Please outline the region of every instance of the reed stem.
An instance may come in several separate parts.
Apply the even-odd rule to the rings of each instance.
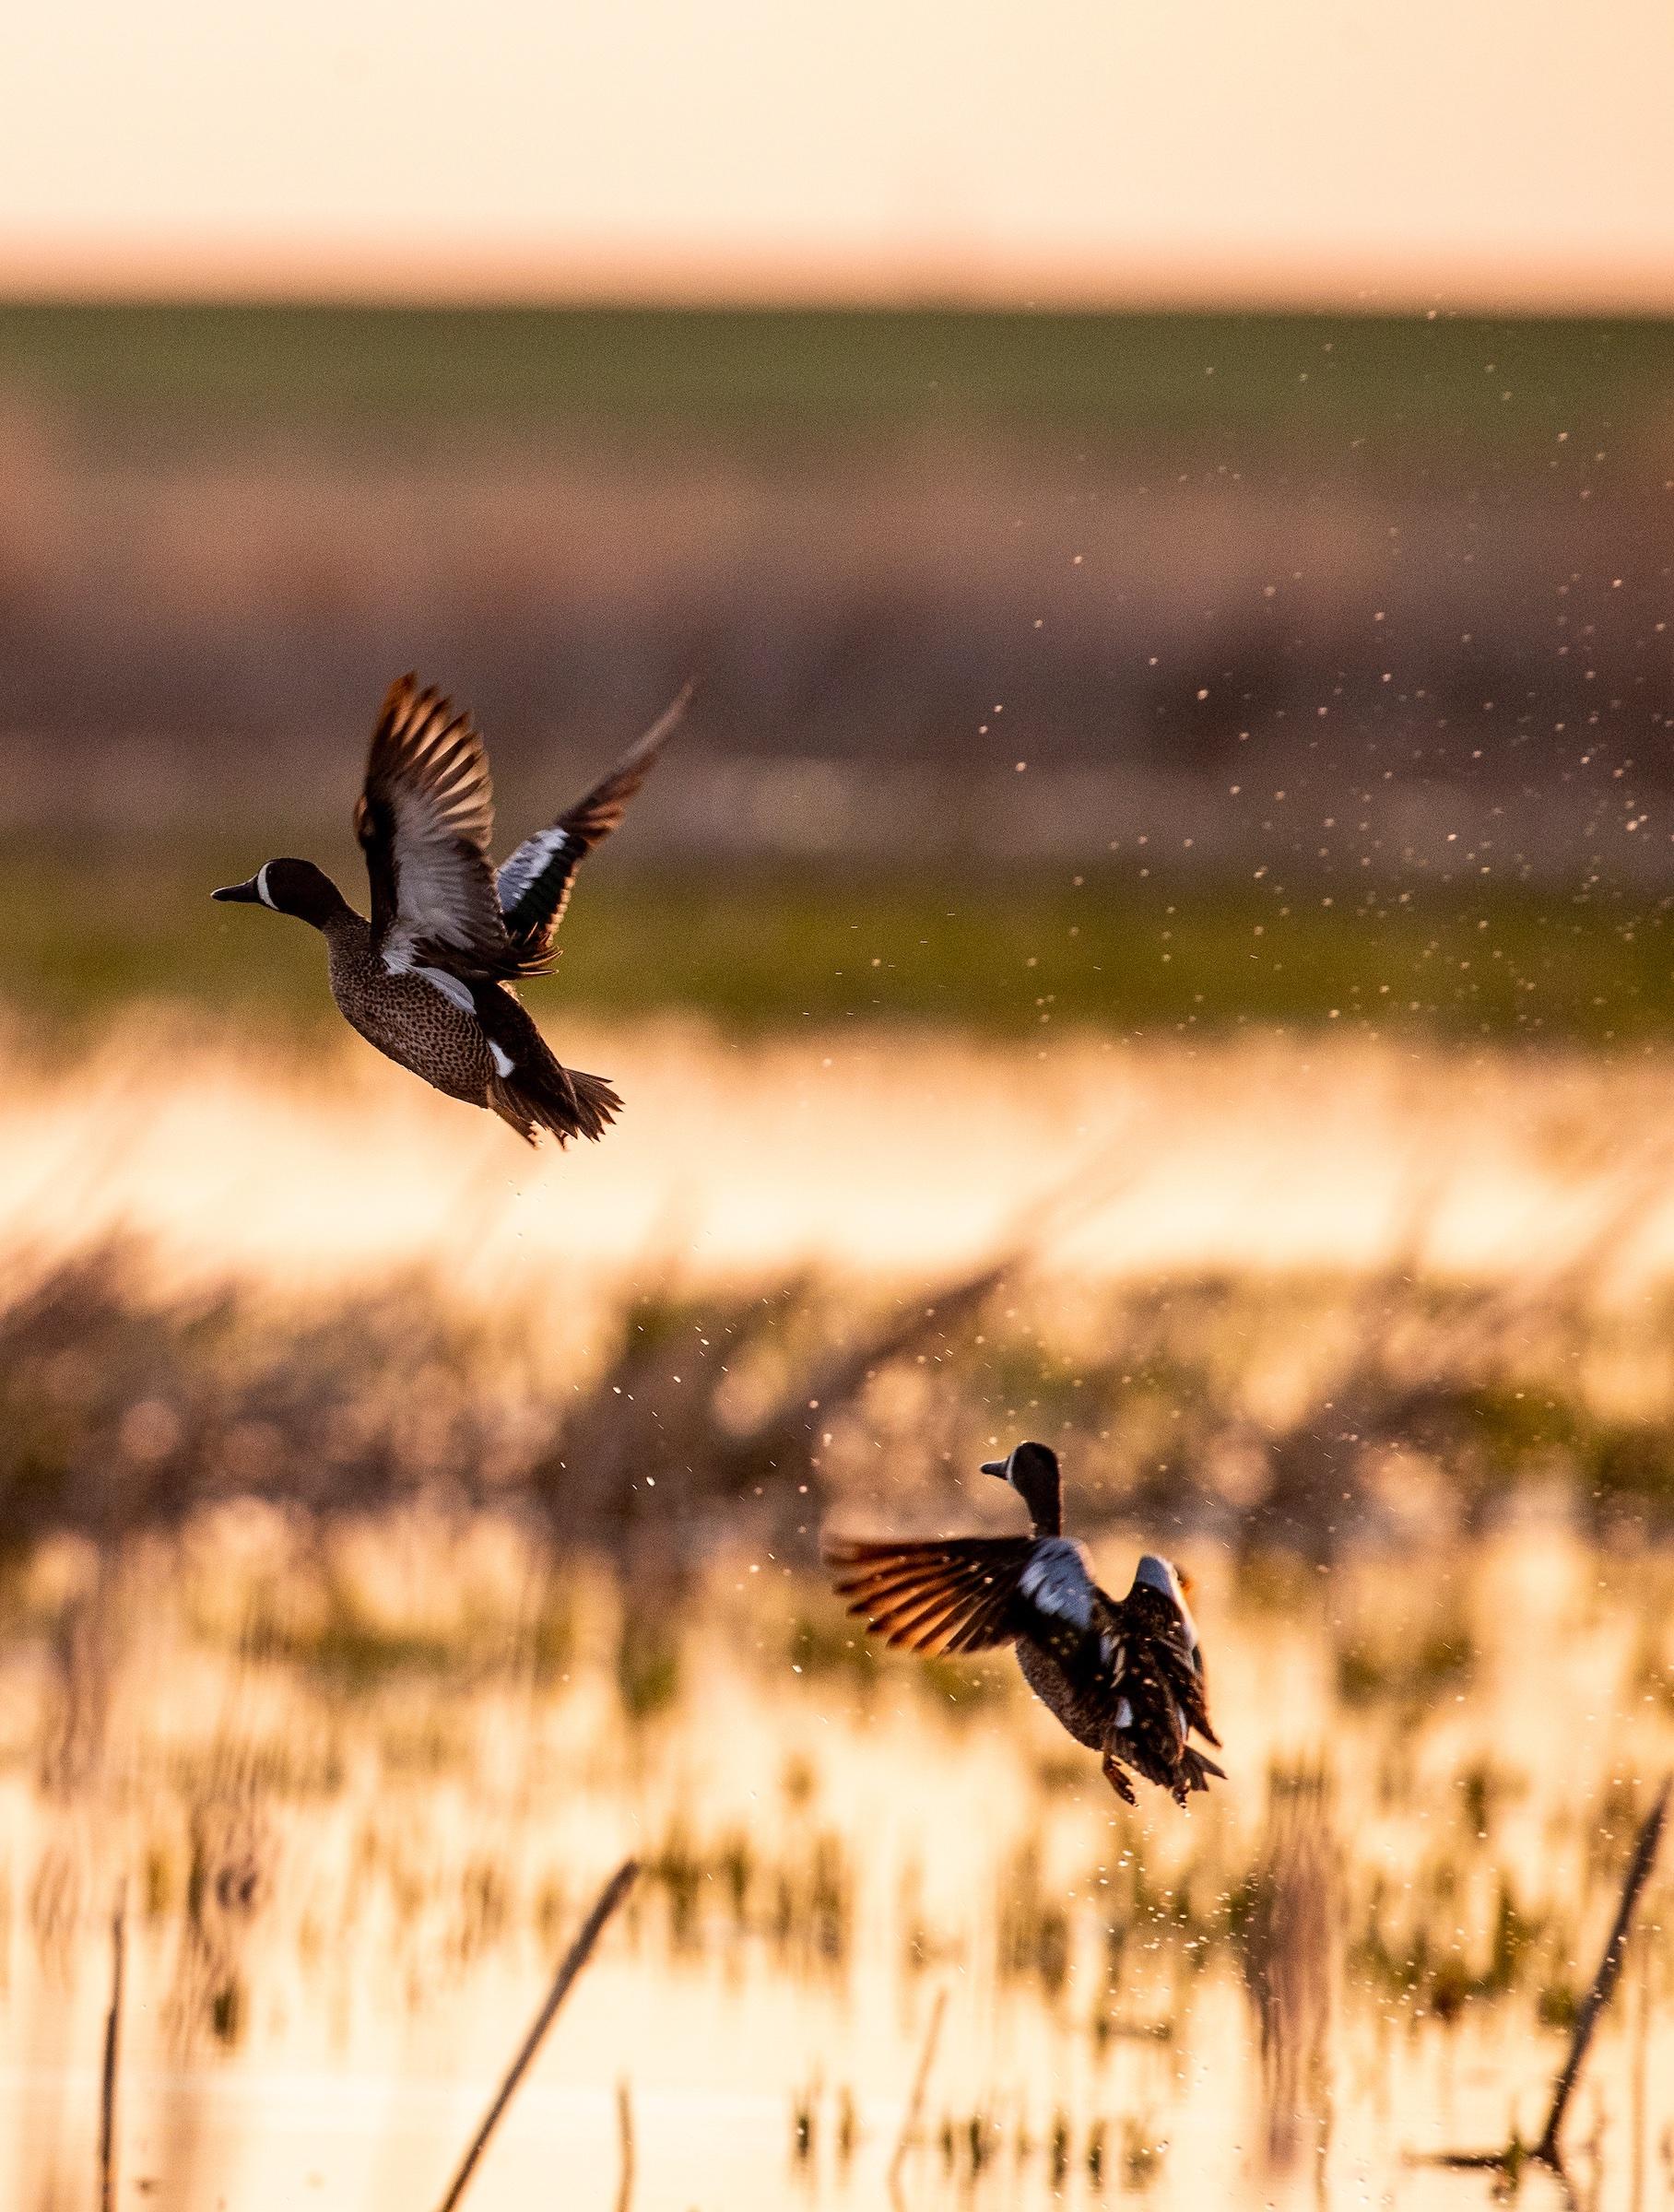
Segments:
[[[125,1893],[119,1889],[112,1924],[112,1994],[106,2026],[103,2050],[99,2161],[100,2212],[114,2212],[117,2179],[116,2137],[116,2108],[125,1945]]]
[[[534,2059],[572,1983],[583,1970],[606,1926],[629,1892],[640,1870],[637,1861],[628,1860],[605,1887],[563,1959],[541,2007],[503,2078],[439,2207],[439,2212],[456,2212],[488,2144]]]
[[[1643,1824],[1628,1868],[1615,1919],[1593,1983],[1578,2012],[1566,2061],[1556,2083],[1545,2127],[1531,2155],[1549,2167],[1562,2164],[1559,2140],[1563,2120],[1598,2023],[1617,1986],[1637,1904],[1654,1866],[1666,1819],[1674,1776],[1665,1782]]]

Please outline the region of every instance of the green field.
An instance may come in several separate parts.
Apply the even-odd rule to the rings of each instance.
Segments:
[[[721,877],[666,877],[638,869],[591,880],[563,926],[564,953],[556,978],[530,989],[536,1012],[631,1017],[684,1010],[745,1031],[853,1020],[931,1020],[1017,1038],[1056,1021],[1158,1033],[1251,1022],[1412,1027],[1452,1036],[1619,1042],[1674,1032],[1674,963],[1667,914],[1612,893],[1581,900],[1527,894],[1389,896],[1378,910],[1323,905],[1318,891],[1275,899],[1256,887],[1138,885],[1114,870],[1084,877],[1043,869],[1037,887],[928,875],[914,878],[749,872]],[[303,926],[209,903],[206,888],[241,873],[248,857],[103,865],[99,902],[85,900],[69,863],[14,852],[0,873],[0,994],[29,1020],[80,1027],[135,999],[168,998],[308,1026],[329,1018],[320,944]]]
[[[12,305],[0,310],[0,388],[84,441],[100,469],[43,478],[42,512],[78,515],[88,556],[41,571],[56,627],[29,612],[12,677],[36,653],[31,728],[65,708],[68,727],[238,730],[255,685],[248,666],[221,653],[218,547],[282,650],[383,666],[387,630],[478,589],[468,561],[436,586],[392,558],[389,605],[334,628],[354,546],[377,544],[375,518],[315,573],[270,519],[283,559],[246,559],[245,479],[231,468],[203,506],[159,507],[147,466],[175,458],[189,493],[204,452],[286,445],[343,497],[320,527],[355,518],[353,469],[366,456],[464,453],[522,438],[619,447],[654,486],[659,455],[711,444],[777,471],[829,444],[890,488],[877,527],[914,513],[920,455],[942,436],[1013,441],[1006,486],[1033,484],[1031,444],[1125,460],[1140,489],[1266,468],[1272,512],[1385,528],[1373,479],[1409,478],[1473,529],[1500,492],[1538,486],[1564,573],[1574,516],[1597,526],[1607,478],[1621,496],[1602,574],[1656,575],[1674,322],[958,312],[467,311]],[[1140,884],[1113,869],[1075,887],[1065,867],[944,875],[934,866],[899,877],[756,869],[700,879],[605,866],[569,919],[561,974],[534,1003],[630,1015],[688,1007],[742,1029],[870,1018],[933,1018],[1016,1035],[1056,1020],[1152,1030],[1262,1022],[1418,1024],[1451,1034],[1619,1041],[1662,1034],[1674,1018],[1674,977],[1663,914],[1622,894],[1383,892],[1373,912],[1247,884]],[[164,996],[309,1020],[324,1016],[318,950],[303,931],[209,908],[203,889],[250,868],[242,833],[236,851],[8,851],[0,878],[0,995],[50,1024],[94,1018],[130,998]],[[1476,565],[1469,550],[1398,648],[1447,669],[1518,524],[1518,509]],[[491,595],[448,636],[517,695],[527,653],[548,650],[540,578],[508,613]],[[1168,674],[1188,708],[1194,683],[1266,641],[1226,618]],[[1518,685],[1557,680],[1543,605],[1539,629],[1505,618],[1493,635]],[[935,678],[927,721],[963,713],[990,639],[976,628]],[[587,636],[605,660],[629,640],[685,634],[686,582],[640,630],[609,606]],[[1660,648],[1599,623],[1601,665],[1618,688],[1657,681]],[[796,611],[780,624],[826,693],[846,697],[832,641]],[[1341,678],[1312,641],[1267,672],[1278,700]],[[132,529],[120,592],[98,578],[105,499]],[[1091,712],[1112,688],[1100,643],[1072,671]],[[743,727],[779,732],[788,711],[741,688]],[[884,629],[900,610],[861,599],[859,618]],[[792,497],[785,544],[818,529]],[[187,610],[157,644],[153,602]],[[1534,604],[1521,570],[1503,585],[1519,607]],[[790,558],[769,530],[763,562]]]
[[[1034,435],[1081,434],[1104,446],[1186,441],[1240,466],[1252,442],[1327,451],[1347,465],[1405,465],[1456,438],[1469,453],[1544,447],[1563,429],[1610,445],[1659,426],[1674,375],[1674,324],[1663,321],[1031,312],[358,309],[338,307],[10,305],[0,309],[0,383],[119,436],[124,423],[172,423],[196,440],[266,427],[364,437],[435,430],[717,438],[752,445],[778,436],[798,442],[929,426],[1010,426]]]

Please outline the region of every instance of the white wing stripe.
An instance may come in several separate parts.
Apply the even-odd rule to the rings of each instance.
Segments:
[[[571,842],[568,831],[555,826],[531,836],[510,855],[498,873],[497,888],[502,914],[514,906],[539,878],[552,860],[563,853]]]
[[[1036,1546],[1018,1582],[1020,1594],[1044,1614],[1067,1620],[1083,1629],[1091,1625],[1093,1587],[1084,1554],[1078,1544],[1065,1537],[1043,1538]]]
[[[383,961],[388,971],[396,975],[412,974],[429,984],[459,1011],[476,1017],[476,1006],[469,985],[447,971],[413,961],[411,942],[402,935],[393,937],[382,953]]]

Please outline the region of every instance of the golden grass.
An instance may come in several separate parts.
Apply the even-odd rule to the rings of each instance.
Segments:
[[[770,2210],[800,2171],[837,2207],[874,2203],[937,1995],[947,2016],[905,2175],[925,2206],[1006,2186],[1025,2205],[1131,2192],[1163,2208],[1266,2203],[1286,2160],[1315,2161],[1327,2194],[1395,2186],[1404,2148],[1503,2140],[1536,2120],[1639,1813],[1674,1755],[1674,1573],[1662,1551],[1674,1377],[1667,1345],[1668,1063],[1404,1055],[1361,1042],[1133,1051],[1070,1036],[1038,1058],[929,1039],[813,1038],[737,1051],[694,1029],[577,1039],[628,1090],[629,1119],[597,1153],[543,1160],[357,1051],[277,1068],[217,1035],[124,1030],[90,1060],[46,1069],[14,1056],[0,1111],[0,1382],[11,1546],[0,1581],[0,2124],[8,2200],[37,2212],[91,2183],[112,1898],[129,1899],[121,2172],[186,2212],[432,2202],[589,1894],[631,1853],[647,1870],[473,2184],[482,2207],[537,2202],[556,2166],[607,2202],[619,2158],[618,2084],[630,2080],[639,2201]],[[1126,1813],[1000,1662],[967,1670],[880,1661],[810,1572],[825,1512],[895,1526],[997,1523],[1012,1501],[967,1476],[978,1445],[1028,1428],[1065,1442],[1074,1512],[1117,1583],[1142,1533],[1195,1569],[1232,1783],[1184,1818],[1159,1798]],[[1672,2120],[1667,1870],[1647,1900],[1645,1941],[1581,2096],[1576,2140],[1601,2116],[1606,2206]]]
[[[1205,1272],[1380,1271],[1397,1258],[1444,1280],[1499,1279],[1562,1260],[1609,1218],[1617,1224],[1598,1288],[1632,1297],[1674,1266],[1674,1054],[1450,1049],[1346,1035],[1128,1045],[1095,1031],[1047,1031],[1034,1047],[855,1028],[743,1043],[696,1023],[552,1027],[561,1054],[613,1077],[628,1101],[621,1124],[600,1147],[531,1155],[489,1118],[440,1098],[349,1038],[322,1052],[196,1023],[175,1009],[133,1013],[90,1050],[41,1064],[13,1041],[0,1067],[0,1224],[10,1249],[77,1250],[111,1228],[141,1236],[172,1277],[219,1277],[229,1270],[308,1286],[414,1265],[434,1269],[454,1297],[493,1306],[537,1297],[560,1328],[579,1307],[663,1264],[706,1283],[811,1265],[876,1283],[973,1265],[1021,1234],[1038,1237],[1040,1263],[1063,1277],[1129,1280]]]
[[[41,2204],[47,2167],[75,2176],[90,2155],[111,1896],[125,1879],[131,1906],[123,2167],[183,2205],[279,2206],[315,2171],[321,2204],[396,2205],[435,2194],[584,1903],[620,1856],[644,1860],[642,1887],[572,2004],[480,2179],[480,2203],[514,2205],[555,2155],[602,2194],[614,2169],[616,2083],[632,2078],[642,2186],[691,2187],[693,2201],[772,2206],[797,2136],[838,2204],[870,2201],[938,1990],[949,2004],[911,2172],[926,2204],[998,2161],[1039,2192],[1052,2171],[1128,2160],[1160,2204],[1186,2206],[1212,2174],[1232,2204],[1260,2201],[1264,2161],[1322,2147],[1332,2174],[1394,2173],[1402,2147],[1503,2137],[1513,2113],[1534,2120],[1651,1782],[1674,1758],[1674,1712],[1645,1685],[1647,1652],[1668,1668],[1669,1569],[1653,1556],[1590,1551],[1536,1518],[1477,1548],[1298,1576],[1283,1590],[1205,1543],[1193,1552],[1232,1783],[1183,1818],[1158,1795],[1126,1812],[998,1661],[960,1676],[835,1651],[848,1635],[832,1602],[760,1555],[717,1559],[678,1611],[654,1619],[631,1580],[550,1568],[513,1523],[411,1516],[325,1535],[248,1506],[110,1557],[60,1543],[34,1559],[5,1661],[0,1947],[7,1984],[0,2061],[16,2203]],[[1645,1910],[1654,2144],[1672,2060],[1666,1870]],[[1622,2020],[1607,2030],[1589,2085],[1622,2159],[1635,2050]],[[671,1679],[650,1710],[621,1690],[623,1642],[663,1634]],[[1415,1696],[1403,1655],[1446,1635],[1469,1651],[1433,1694]],[[834,1655],[811,1660],[796,1626],[812,1611]],[[1344,1695],[1345,1652],[1386,1660]]]

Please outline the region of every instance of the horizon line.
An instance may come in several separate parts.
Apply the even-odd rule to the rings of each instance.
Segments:
[[[11,238],[0,243],[0,304],[409,307],[977,312],[1341,313],[1394,316],[1661,319],[1674,313],[1674,257],[1546,256],[1519,269],[1502,252],[1365,255],[1274,250],[1259,255],[1159,248],[1115,256],[1027,256],[949,251],[877,253],[646,249],[637,242],[513,246],[487,241],[439,252],[376,237],[348,240],[183,238],[140,242],[87,236]]]

